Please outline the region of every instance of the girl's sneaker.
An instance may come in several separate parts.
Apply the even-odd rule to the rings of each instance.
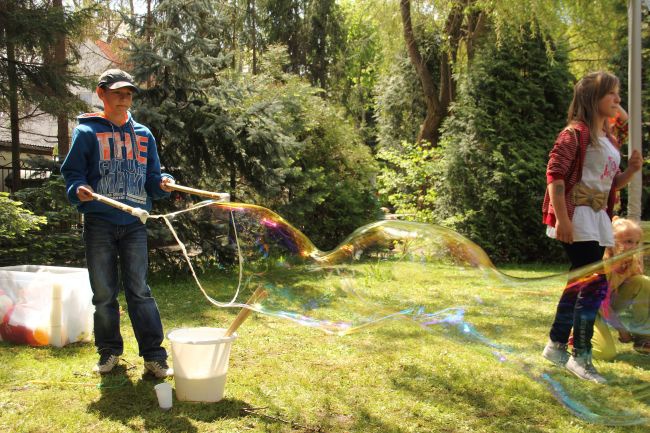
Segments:
[[[571,356],[566,364],[566,368],[581,379],[587,380],[604,385],[607,381],[604,377],[600,375],[593,365],[590,352],[586,352],[582,354]]]
[[[567,350],[567,344],[555,342],[549,340],[549,341],[543,351],[542,356],[546,359],[550,361],[559,366],[564,366],[568,361],[570,356]]]
[[[633,348],[634,348],[634,350],[641,354],[646,355],[650,355],[650,340],[635,340]]]

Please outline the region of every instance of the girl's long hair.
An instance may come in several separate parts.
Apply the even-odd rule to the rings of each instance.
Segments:
[[[620,84],[619,79],[614,75],[610,73],[602,71],[593,72],[583,77],[574,87],[573,98],[569,108],[567,122],[567,127],[571,128],[575,122],[580,121],[584,122],[589,127],[591,143],[598,146],[598,132],[603,126],[602,124],[598,125],[595,121],[598,114],[598,104],[601,99],[611,91],[619,88]],[[609,122],[604,122],[604,127],[608,135],[610,134],[609,127]]]

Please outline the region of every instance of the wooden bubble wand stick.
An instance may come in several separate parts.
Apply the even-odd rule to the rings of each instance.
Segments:
[[[123,211],[132,215],[140,219],[143,225],[145,224],[150,215],[146,210],[137,207],[133,207],[120,202],[97,193],[93,192],[92,195],[93,199]]]
[[[252,310],[248,308],[242,308],[224,335],[227,337],[232,335],[239,327],[249,316],[252,312]],[[251,296],[246,303],[248,305],[252,305],[264,299],[269,294],[260,286]]]
[[[210,198],[219,201],[226,201],[226,202],[230,200],[230,193],[221,193],[198,189],[185,186],[175,183],[168,183],[166,186],[171,189],[174,190],[203,197]]]

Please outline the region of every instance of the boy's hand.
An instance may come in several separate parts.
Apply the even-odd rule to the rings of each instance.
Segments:
[[[160,183],[160,187],[163,191],[167,192],[171,192],[174,190],[167,185],[171,185],[175,184],[175,183],[174,179],[167,177],[163,177]]]
[[[76,193],[80,201],[84,202],[91,201],[94,199],[92,194],[94,193],[93,188],[88,185],[82,185],[77,188]]]

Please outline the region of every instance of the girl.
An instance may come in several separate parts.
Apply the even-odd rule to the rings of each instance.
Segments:
[[[642,160],[638,151],[633,152],[628,162],[628,168],[623,172],[619,171],[620,155],[617,142],[610,134],[608,119],[617,115],[620,109],[619,80],[607,72],[595,72],[585,76],[575,85],[573,99],[569,108],[567,126],[560,132],[550,153],[547,168],[547,187],[543,207],[543,221],[547,226],[547,235],[560,241],[570,260],[572,270],[601,260],[606,247],[614,247],[611,217],[617,190],[628,184],[634,173],[641,168]],[[599,374],[592,364],[591,342],[596,314],[607,291],[607,280],[603,274],[596,277],[577,281],[569,281],[559,301],[554,321],[550,331],[550,340],[542,353],[545,358],[566,368],[580,378],[604,384],[607,380]],[[567,353],[567,344],[572,328],[574,337],[572,355]]]
[[[596,320],[594,336],[592,340],[593,354],[595,359],[612,360],[616,354],[615,343],[607,323],[614,327],[619,332],[619,341],[625,343],[634,342],[634,348],[637,352],[650,355],[650,279],[643,274],[643,263],[641,255],[636,255],[621,262],[614,263],[608,271],[609,291],[607,296],[601,307],[600,313]],[[640,226],[634,221],[615,217],[613,223],[613,230],[615,241],[615,248],[606,248],[605,259],[639,247],[643,236],[643,232]],[[627,309],[632,315],[627,327],[622,323],[620,315],[625,314]]]

